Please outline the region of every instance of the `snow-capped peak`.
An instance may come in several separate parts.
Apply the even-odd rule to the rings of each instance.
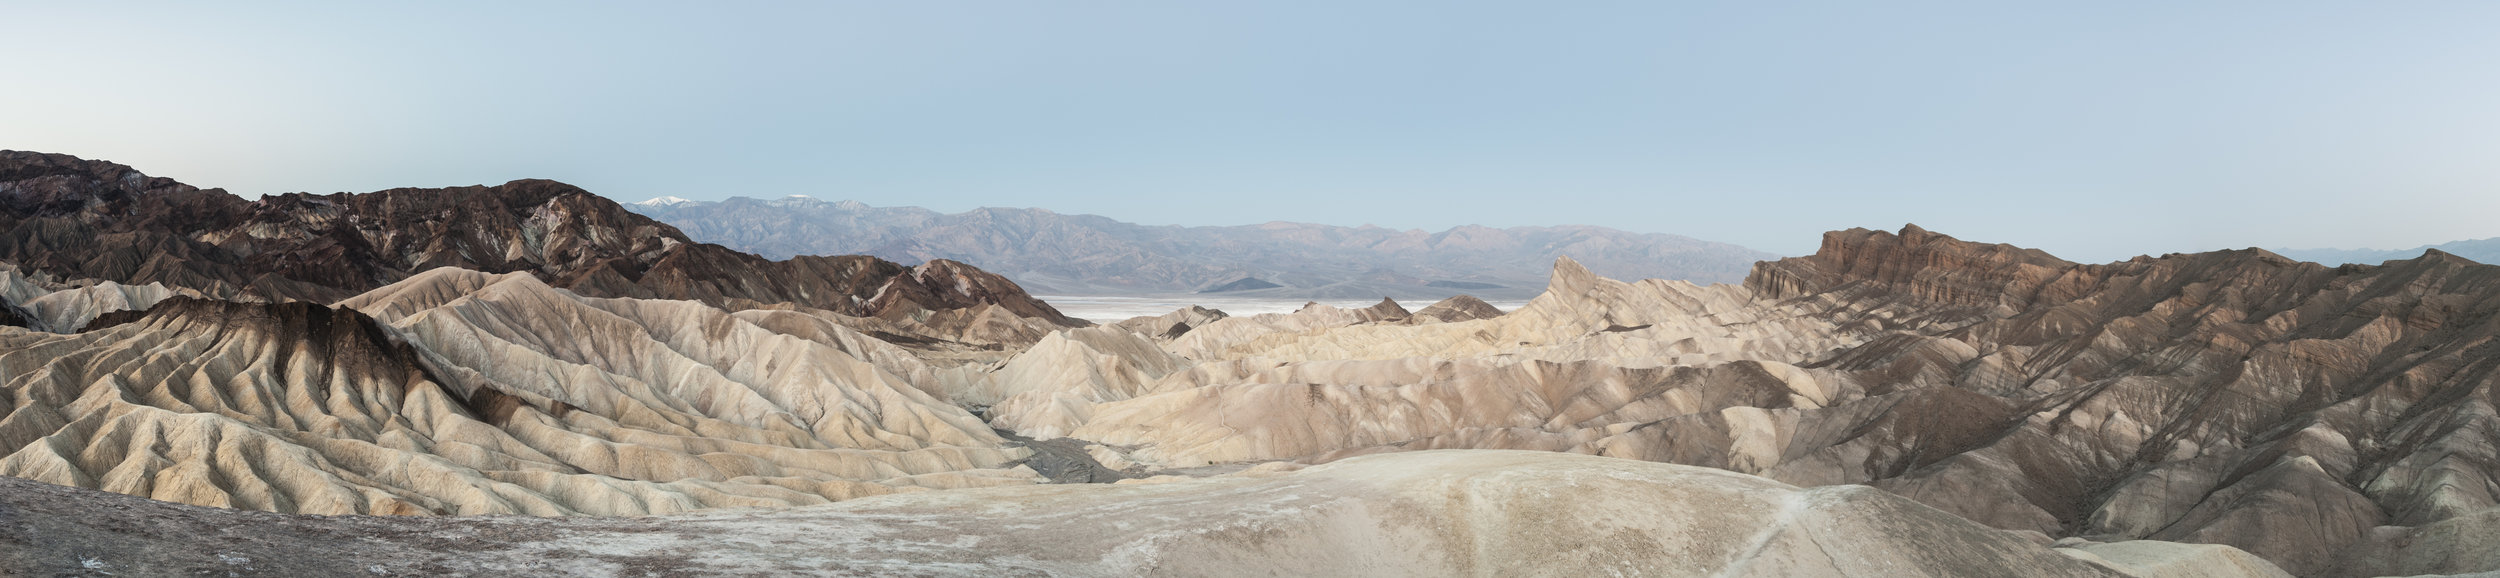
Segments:
[[[633,204],[640,206],[653,207],[665,207],[692,204],[696,201],[673,196],[662,196]]]
[[[823,202],[809,195],[793,194],[771,202],[772,205],[787,207],[814,206]]]

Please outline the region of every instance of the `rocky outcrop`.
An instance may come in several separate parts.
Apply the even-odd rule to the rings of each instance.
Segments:
[[[34,270],[132,285],[159,284],[224,299],[332,302],[436,268],[529,273],[552,285],[590,296],[697,300],[727,308],[786,303],[860,316],[913,317],[984,304],[1060,326],[1083,326],[1028,295],[1011,281],[958,263],[937,261],[913,268],[866,256],[796,258],[778,262],[690,240],[677,230],[571,185],[545,180],[521,180],[495,186],[389,190],[362,194],[276,194],[255,201],[143,175],[125,166],[58,155],[0,150],[0,258]]]
[[[1093,409],[1099,404],[1124,400],[1159,391],[1164,378],[1188,365],[1188,361],[1160,350],[1155,342],[1134,333],[1111,327],[1097,327],[1064,331],[1050,335],[1012,359],[967,390],[953,395],[959,402],[987,406],[992,425],[1038,439],[1058,438],[1092,419]]]
[[[1425,452],[1355,459],[1294,471],[1271,471],[1167,483],[1032,487],[899,495],[778,511],[642,518],[309,518],[202,509],[100,497],[0,480],[0,544],[0,564],[42,573],[108,572],[129,575],[238,571],[282,575],[450,574],[613,575],[622,573],[719,574],[1182,576],[1229,575],[1366,576],[1543,575],[2123,576],[2111,564],[2091,562],[1876,490],[1849,486],[1807,489],[1720,471],[1550,452]]]
[[[1285,299],[1443,298],[1462,293],[1507,299],[1533,297],[1553,259],[1568,254],[1617,277],[1679,279],[1705,284],[1739,282],[1752,262],[1775,256],[1741,247],[1664,234],[1642,234],[1589,226],[1491,228],[1469,225],[1438,232],[1280,222],[1230,227],[1143,226],[1090,215],[1063,215],[1044,210],[984,208],[957,214],[942,214],[918,208],[875,208],[853,202],[827,202],[801,197],[768,200],[736,198],[721,202],[669,202],[636,204],[632,208],[680,228],[694,238],[781,259],[800,255],[867,254],[907,263],[943,259],[967,262],[1018,280],[1037,291],[1060,295],[1218,292],[1231,296]]]

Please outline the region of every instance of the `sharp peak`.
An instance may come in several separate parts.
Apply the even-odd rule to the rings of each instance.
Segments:
[[[2482,265],[2479,261],[2439,249],[2426,247],[2423,254],[2415,258],[2403,261],[2438,262],[2443,262]]]
[[[1576,260],[1568,256],[1557,256],[1552,274],[1547,289],[1547,293],[1559,293],[1569,295],[1577,295],[1585,292],[1598,283],[1599,276]]]
[[[1566,274],[1577,276],[1596,276],[1587,267],[1575,259],[1566,255],[1557,255],[1554,266],[1554,275],[1558,278]]]

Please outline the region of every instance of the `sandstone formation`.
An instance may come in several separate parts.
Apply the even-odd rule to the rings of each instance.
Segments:
[[[51,154],[0,150],[0,258],[30,270],[135,285],[159,284],[224,299],[330,303],[434,268],[451,267],[498,273],[525,272],[582,295],[697,300],[733,309],[783,302],[859,316],[907,317],[983,304],[1062,326],[1080,326],[1003,278],[942,259],[912,268],[867,256],[803,257],[778,262],[691,240],[677,230],[575,187],[552,181],[522,180],[495,186],[389,190],[363,194],[285,194],[249,201],[217,189],[203,190],[112,163]]]
[[[591,576],[646,574],[694,575],[1191,576],[1857,575],[1862,576],[2124,576],[2115,552],[2075,555],[1972,523],[1881,491],[1848,486],[1806,489],[1722,471],[1552,453],[1471,451],[1415,453],[1354,459],[1290,472],[1258,472],[1169,483],[1022,487],[898,495],[786,510],[640,518],[463,518],[416,520],[355,517],[314,519],[108,500],[0,481],[0,543],[17,543],[0,561],[32,571],[134,574],[243,573],[297,575],[504,574]],[[2225,549],[2170,562],[2198,569],[2232,569]],[[2203,576],[2271,576],[2261,560],[2241,574],[2211,573]]]
[[[137,321],[73,336],[0,330],[0,371],[11,407],[0,419],[0,474],[202,505],[323,514],[649,514],[729,506],[802,505],[903,490],[1032,483],[1032,470],[1011,466],[1025,451],[1008,447],[976,418],[848,351],[862,341],[777,333],[698,302],[588,298],[550,287],[533,276],[439,268],[330,308],[300,302],[274,305],[171,298]]]
[[[907,263],[943,259],[970,263],[1015,279],[1038,292],[1059,295],[1227,292],[1223,295],[1289,299],[1443,298],[1462,293],[1505,299],[1522,299],[1534,296],[1552,259],[1569,254],[1606,275],[1728,284],[1741,280],[1752,262],[1775,256],[1741,247],[1664,234],[1639,234],[1592,226],[1493,228],[1467,225],[1439,232],[1281,222],[1229,227],[1143,226],[1091,215],[1063,215],[1044,210],[987,208],[947,215],[919,208],[877,208],[850,201],[828,202],[796,196],[773,200],[734,198],[720,203],[663,199],[628,206],[705,241],[780,259],[804,255],[866,254]]]

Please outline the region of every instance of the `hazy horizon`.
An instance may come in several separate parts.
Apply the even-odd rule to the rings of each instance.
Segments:
[[[2454,2],[2371,5],[2253,3],[2014,6],[1980,3],[1751,5],[1195,4],[1089,2],[1051,5],[724,4],[130,5],[22,5],[0,27],[0,47],[18,56],[17,89],[0,92],[0,147],[116,161],[152,174],[247,195],[491,184],[518,178],[558,179],[620,201],[799,194],[953,213],[984,206],[1034,207],[1145,224],[1232,225],[1285,221],[1439,231],[1454,226],[1592,225],[1724,242],[1786,255],[1811,253],[1824,230],[1915,224],[1962,238],[2035,247],[2078,262],[2239,247],[2398,249],[2500,235],[2500,122],[2500,5]]]

